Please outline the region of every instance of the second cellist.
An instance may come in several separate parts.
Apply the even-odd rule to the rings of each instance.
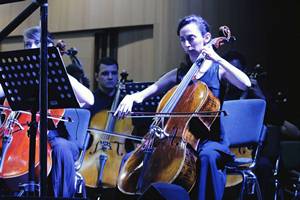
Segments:
[[[122,117],[131,112],[133,102],[139,103],[151,96],[170,89],[177,84],[182,82],[182,79],[186,81],[186,75],[190,78],[189,83],[191,85],[198,81],[206,85],[211,92],[213,96],[222,101],[222,80],[225,79],[242,90],[247,89],[251,84],[249,79],[246,74],[236,68],[222,58],[214,51],[212,39],[208,24],[201,16],[191,15],[183,18],[179,21],[177,32],[182,47],[187,56],[186,64],[167,73],[152,85],[144,90],[140,92],[127,96],[123,99],[115,113],[116,116]],[[189,143],[197,152],[200,164],[197,170],[198,177],[197,194],[197,199],[222,199],[224,191],[226,178],[224,168],[226,161],[231,159],[232,155],[228,147],[219,133],[219,123],[218,117],[213,124],[206,125],[200,118],[192,118],[187,125],[188,129],[200,139],[193,143]],[[141,174],[138,178],[137,184],[133,186],[127,173],[128,165],[133,163],[131,155],[122,168],[118,181],[118,187],[122,192],[130,194],[138,193],[143,191],[145,183]],[[174,133],[178,130],[167,131],[163,129],[161,130],[154,130],[159,136],[168,137]],[[144,172],[139,165],[134,172]],[[156,162],[161,162],[168,155],[161,155],[163,159]],[[143,163],[147,162],[146,154],[143,159]],[[141,148],[149,144],[142,143]],[[190,112],[183,108],[182,112]],[[187,175],[193,177],[194,172]],[[193,93],[200,96],[203,93]],[[136,152],[135,150],[132,155],[134,156]]]
[[[112,193],[109,189],[114,190],[116,184],[119,171],[119,167],[123,156],[126,154],[125,139],[123,138],[101,133],[101,130],[110,133],[114,132],[123,133],[130,135],[132,131],[132,124],[130,119],[117,120],[113,115],[114,114],[107,112],[112,109],[115,110],[120,100],[120,91],[125,82],[128,74],[121,73],[121,81],[118,80],[118,64],[116,60],[109,57],[104,57],[99,60],[96,66],[95,78],[98,84],[98,88],[94,92],[95,100],[95,104],[89,108],[91,115],[90,126],[92,139],[86,152],[80,172],[85,179],[86,186],[88,187],[87,192],[89,198],[96,199],[99,194],[97,194],[100,189],[101,193],[101,197],[109,199]]]

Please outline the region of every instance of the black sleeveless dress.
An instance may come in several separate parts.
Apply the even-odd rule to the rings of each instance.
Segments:
[[[210,132],[202,134],[200,139],[200,143],[197,150],[199,157],[199,167],[197,185],[192,193],[193,199],[196,198],[200,200],[206,200],[210,199],[221,200],[223,196],[224,191],[226,182],[226,174],[224,168],[225,164],[229,161],[233,159],[234,156],[231,152],[227,144],[225,136],[221,135],[220,126],[220,121],[218,117],[212,126]],[[222,105],[223,99],[224,91],[222,84],[222,82],[219,78],[219,66],[217,63],[213,63],[212,65],[205,73],[200,79],[200,81],[204,82],[212,92],[214,96],[218,98]],[[178,69],[177,77],[178,83],[189,69],[186,65],[182,65]]]

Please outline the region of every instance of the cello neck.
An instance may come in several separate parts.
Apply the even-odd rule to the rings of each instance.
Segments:
[[[115,124],[116,120],[116,117],[114,117],[113,113],[109,112],[108,115],[106,124],[105,129],[107,131],[112,132],[114,129]],[[119,102],[120,96],[120,86],[118,85],[114,100],[111,107],[111,110],[116,110],[117,107]]]
[[[123,70],[121,73],[121,79],[118,84],[116,91],[116,92],[111,108],[112,111],[115,111],[117,108],[120,101],[120,97],[121,91],[125,86],[125,84],[124,84],[127,80],[128,73],[127,72]],[[106,131],[113,132],[116,121],[116,118],[111,111],[110,113],[109,111],[105,128]]]
[[[193,77],[201,66],[204,60],[204,56],[201,54],[200,54],[196,61],[191,67],[178,86],[175,91],[172,95],[169,100],[161,111],[163,113],[171,113],[176,106],[176,105],[185,91],[186,89]]]
[[[202,66],[203,65],[206,58],[205,57],[201,52],[198,57],[180,83],[173,94],[172,95],[169,100],[166,104],[162,109],[161,112],[166,113],[171,113],[176,106],[178,102],[196,73]],[[231,41],[235,40],[235,37],[231,35],[231,33],[230,29],[226,26],[221,26],[220,28],[219,26],[219,31],[220,37],[213,38],[206,46],[212,46],[216,48],[218,48],[227,42],[231,42]]]

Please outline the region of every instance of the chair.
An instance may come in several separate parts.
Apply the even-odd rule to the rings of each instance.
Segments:
[[[159,200],[190,200],[190,198],[188,192],[182,187],[178,185],[174,184],[165,183],[161,182],[157,182],[151,184],[142,195],[142,196],[137,199],[140,200],[154,200],[152,199]]]
[[[276,183],[276,191],[274,200],[275,199],[282,199],[286,197],[288,199],[300,199],[300,157],[296,154],[300,152],[300,141],[281,141],[280,144],[280,153],[279,157],[277,161],[275,179]]]
[[[261,200],[261,193],[258,181],[254,172],[256,162],[256,158],[265,135],[266,129],[264,125],[264,118],[266,106],[266,102],[261,99],[241,99],[237,100],[232,100],[224,101],[222,108],[227,114],[222,114],[220,119],[221,125],[221,131],[225,136],[230,147],[249,147],[254,148],[252,152],[254,152],[253,156],[245,158],[241,157],[237,157],[231,162],[226,165],[226,170],[227,174],[240,174],[242,177],[242,183],[241,188],[240,199],[244,198],[245,194],[256,194],[257,198]]]
[[[81,167],[89,141],[90,135],[87,131],[88,125],[89,125],[90,115],[90,111],[86,109],[71,108],[67,108],[64,115],[68,120],[69,118],[71,122],[64,123],[69,134],[68,136],[68,140],[74,141],[80,149],[80,153],[79,157],[75,163],[75,169],[76,173],[75,182],[76,196],[86,197],[85,191],[85,187],[84,180],[82,176],[79,172],[79,170]]]

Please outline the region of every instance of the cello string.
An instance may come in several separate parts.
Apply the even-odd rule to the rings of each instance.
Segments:
[[[161,112],[165,113],[169,113],[173,111],[176,106],[178,102],[181,98],[182,96],[189,84],[192,79],[201,66],[204,60],[204,55],[202,54],[200,54],[197,59],[193,64],[187,73],[183,78],[172,95],[169,99],[164,107],[161,111]]]
[[[181,81],[179,85],[178,85],[176,89],[171,96],[164,107],[162,108],[161,112],[164,113],[170,113],[173,111],[179,100],[185,91],[190,82],[191,79],[192,81],[192,78],[196,73],[199,67],[196,62],[195,62],[187,73],[182,80],[189,80],[187,81]]]

